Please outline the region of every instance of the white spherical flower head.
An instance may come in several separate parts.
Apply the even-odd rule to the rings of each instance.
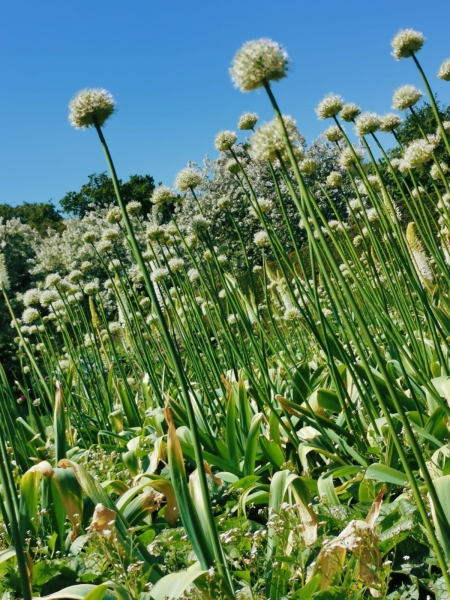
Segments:
[[[215,148],[219,151],[225,152],[231,149],[235,143],[237,139],[237,135],[232,131],[223,131],[218,133],[215,139]]]
[[[261,230],[254,234],[254,242],[257,246],[262,247],[267,247],[270,245],[270,241],[267,232],[263,230]]]
[[[392,108],[399,110],[405,110],[413,106],[420,100],[424,93],[412,85],[406,85],[399,88],[394,92]]]
[[[342,186],[343,182],[342,174],[336,171],[333,171],[327,176],[326,181],[327,185],[331,188],[334,189]]]
[[[106,218],[107,222],[111,224],[115,224],[120,223],[121,219],[122,221],[122,216],[121,211],[119,207],[113,207],[108,213]]]
[[[259,118],[257,114],[249,112],[244,112],[241,116],[238,123],[238,129],[243,130],[252,130],[256,124]]]
[[[126,210],[129,215],[136,215],[140,213],[142,206],[141,202],[135,201],[131,201],[125,206]]]
[[[217,207],[223,210],[227,210],[231,205],[230,199],[224,196],[225,197],[222,197],[217,200]]]
[[[360,108],[354,103],[346,103],[342,108],[340,115],[341,119],[347,122],[351,122],[355,120],[361,113]]]
[[[343,134],[341,130],[337,125],[332,125],[327,129],[323,132],[323,136],[329,141],[332,142],[336,142],[343,138]]]
[[[339,162],[341,167],[346,168],[350,168],[356,164],[356,162],[361,162],[364,158],[364,149],[357,147],[353,147],[353,152],[350,147],[346,147],[342,152],[339,158]]]
[[[333,117],[337,116],[343,107],[344,103],[343,98],[339,95],[329,93],[319,104],[315,110],[315,111],[319,119],[322,120]]]
[[[300,162],[299,165],[300,172],[304,175],[311,175],[315,173],[319,166],[317,161],[311,158],[306,158]]]
[[[30,324],[39,319],[40,315],[38,311],[34,308],[30,307],[23,312],[22,317],[22,322],[26,324]]]
[[[384,132],[392,132],[402,124],[402,118],[397,115],[393,113],[389,113],[381,117],[380,130]]]
[[[172,272],[178,272],[182,270],[184,266],[184,261],[182,258],[174,257],[175,258],[171,258],[168,262],[169,267]]]
[[[392,49],[393,47],[392,56],[397,60],[410,57],[421,49],[425,41],[423,34],[412,29],[406,29],[400,31],[394,38],[391,43]]]
[[[289,160],[287,151],[281,126],[277,118],[260,126],[252,136],[250,152],[251,157],[255,160],[267,161],[268,160],[274,161],[278,159],[280,155],[284,161],[288,162]],[[302,149],[297,145],[301,137],[296,126],[296,121],[287,115],[283,115],[283,121],[294,152],[299,162],[303,157]]]
[[[154,190],[151,197],[151,201],[156,205],[170,204],[176,200],[176,193],[170,188],[164,185],[160,185]]]
[[[94,281],[87,283],[84,287],[84,293],[88,295],[94,295],[98,293],[99,291],[99,286],[98,282]]]
[[[446,59],[442,64],[438,72],[438,78],[439,78],[446,81],[450,81],[450,59]]]
[[[32,306],[34,304],[39,304],[40,301],[41,291],[36,288],[32,288],[34,289],[27,290],[24,294],[22,299],[23,303],[26,307]]]
[[[210,221],[201,215],[195,215],[192,219],[190,224],[190,228],[191,232],[195,235],[200,235],[206,232],[211,225]]]
[[[61,280],[61,276],[60,275],[56,273],[52,273],[52,274],[47,275],[44,286],[46,289],[55,286],[59,284]]]
[[[381,118],[375,113],[371,112],[365,112],[358,118],[355,124],[355,130],[359,136],[363,136],[368,135],[377,131],[380,129],[381,122]]]
[[[202,176],[197,170],[190,167],[188,167],[181,170],[177,175],[175,181],[175,187],[181,191],[186,191],[190,189],[195,189],[200,184],[202,180]]]
[[[69,123],[78,129],[94,126],[103,126],[106,121],[115,111],[115,103],[112,94],[104,89],[86,89],[79,91],[71,101],[69,105],[70,112],[69,117]]]
[[[286,76],[288,64],[288,56],[285,50],[275,41],[265,38],[246,42],[236,54],[230,69],[230,74],[234,85],[244,92],[254,90],[259,88],[271,81],[279,81]]]
[[[417,139],[409,143],[403,154],[403,161],[408,168],[413,169],[433,159],[434,146],[424,139]]]
[[[156,283],[160,282],[167,278],[167,277],[169,273],[168,269],[167,269],[163,267],[161,268],[157,268],[153,270],[150,276],[151,280]]]

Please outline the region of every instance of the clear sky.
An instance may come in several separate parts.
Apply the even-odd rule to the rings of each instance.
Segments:
[[[130,174],[152,174],[156,181],[171,185],[177,172],[190,160],[200,162],[207,153],[215,156],[214,135],[222,129],[234,129],[242,111],[257,111],[264,121],[273,117],[265,93],[242,93],[233,88],[227,71],[237,49],[247,40],[268,36],[284,45],[292,60],[289,76],[273,87],[284,113],[293,115],[308,143],[317,137],[327,125],[317,120],[313,108],[327,92],[336,92],[365,109],[383,113],[390,109],[393,90],[407,82],[420,86],[419,78],[411,59],[396,61],[390,54],[390,40],[399,29],[411,27],[423,32],[428,39],[419,56],[441,101],[450,104],[450,83],[437,80],[436,73],[443,59],[450,58],[450,2],[446,0],[340,0],[285,0],[281,3],[267,0],[77,0],[15,0],[0,3],[1,132],[0,137],[0,203],[59,201],[69,190],[78,190],[90,174],[107,170],[95,131],[76,131],[67,122],[68,102],[81,87],[105,87],[113,93],[119,109],[104,130],[120,177],[126,180]]]

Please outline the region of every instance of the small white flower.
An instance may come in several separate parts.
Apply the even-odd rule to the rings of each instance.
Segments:
[[[179,172],[176,177],[175,182],[175,187],[181,191],[186,191],[190,189],[195,189],[200,184],[202,180],[202,176],[197,170],[190,167],[186,167]]]
[[[355,124],[355,130],[359,136],[363,136],[368,135],[375,132],[380,129],[381,122],[381,118],[375,113],[371,112],[365,112],[359,116]]]
[[[224,152],[230,150],[235,143],[237,139],[237,135],[232,131],[223,131],[218,133],[215,139],[215,146],[218,151],[222,151]]]
[[[243,130],[252,130],[256,124],[259,118],[257,114],[249,112],[244,112],[241,116],[238,123],[238,129]]]
[[[340,116],[344,121],[351,122],[355,120],[361,113],[360,108],[356,104],[352,103],[348,103],[343,106],[341,111]]]

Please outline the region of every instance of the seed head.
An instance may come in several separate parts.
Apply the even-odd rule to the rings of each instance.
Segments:
[[[438,72],[438,78],[439,78],[446,81],[450,81],[450,59],[446,59],[442,64]]]
[[[154,190],[151,197],[151,201],[156,205],[170,204],[176,200],[176,193],[170,188],[164,185],[160,185]]]
[[[343,98],[339,95],[329,93],[319,104],[315,110],[315,111],[319,119],[322,120],[333,117],[337,116],[343,107]]]
[[[257,114],[249,112],[244,112],[241,116],[238,123],[238,129],[243,130],[252,130],[256,124],[259,118]]]
[[[225,152],[231,149],[237,139],[237,135],[232,131],[223,131],[218,133],[215,139],[215,147],[219,152],[221,151]]]
[[[329,141],[332,142],[336,142],[343,138],[343,134],[341,130],[337,125],[332,125],[327,129],[323,132],[323,136]]]
[[[202,176],[197,170],[190,167],[188,167],[181,170],[177,175],[175,181],[175,187],[181,191],[186,191],[190,189],[195,189],[200,184],[202,180]]]
[[[260,88],[266,83],[272,81],[278,81],[286,76],[288,64],[288,56],[286,52],[278,43],[266,38],[260,38],[262,39],[246,42],[235,55],[230,71],[231,78],[235,86],[239,88],[242,92],[251,91]]]
[[[355,120],[361,113],[360,108],[354,103],[346,103],[342,108],[340,115],[341,119],[347,122],[351,122]]]
[[[423,34],[412,29],[406,29],[400,31],[393,39],[391,43],[393,50],[391,54],[397,60],[410,57],[421,49],[425,40]]]
[[[424,139],[417,139],[409,143],[403,154],[403,161],[409,169],[415,168],[433,159],[434,146]]]
[[[78,129],[90,127],[94,125],[103,126],[106,121],[115,111],[115,103],[112,95],[106,89],[85,89],[78,92],[69,104],[70,113],[69,114],[69,123]]]
[[[380,130],[384,132],[392,132],[402,124],[402,118],[397,115],[393,113],[389,113],[381,117]]]
[[[423,95],[423,93],[412,85],[406,85],[399,88],[394,92],[392,108],[399,110],[405,110],[415,105],[420,99]]]
[[[361,114],[355,124],[355,130],[359,136],[363,136],[371,134],[380,129],[381,122],[381,118],[375,113],[371,112],[366,112]]]

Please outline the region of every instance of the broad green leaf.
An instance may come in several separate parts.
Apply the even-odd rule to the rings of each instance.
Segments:
[[[373,479],[379,481],[393,484],[402,486],[406,483],[408,483],[408,479],[405,474],[397,470],[382,464],[374,464],[370,465],[366,471],[365,477],[368,479]]]

